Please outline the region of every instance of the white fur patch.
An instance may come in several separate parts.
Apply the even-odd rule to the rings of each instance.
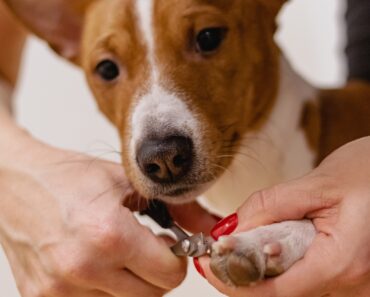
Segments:
[[[280,75],[281,81],[277,101],[270,116],[268,121],[261,130],[255,133],[246,135],[239,151],[230,167],[205,195],[207,199],[206,204],[225,214],[233,213],[254,192],[272,185],[281,182],[303,175],[313,168],[315,154],[309,147],[303,131],[300,127],[301,115],[305,101],[315,98],[316,90],[308,84],[293,71],[287,61],[282,57]]]
[[[203,155],[200,149],[202,147],[201,132],[199,123],[184,101],[179,98],[176,94],[167,91],[161,87],[155,84],[148,93],[140,96],[132,112],[131,121],[131,136],[129,148],[129,152],[131,161],[135,162],[137,150],[144,140],[149,138],[164,139],[173,135],[187,137],[192,139],[195,156],[201,156]],[[152,182],[143,175],[141,175],[144,182],[148,185]],[[139,170],[137,164],[134,166]]]
[[[166,137],[174,135],[183,135],[192,138],[195,150],[198,146],[197,143],[200,138],[199,128],[199,124],[194,115],[189,109],[185,102],[178,93],[172,91],[169,82],[167,87],[164,80],[159,81],[159,72],[155,55],[155,47],[153,27],[153,5],[154,0],[137,0],[136,7],[139,24],[146,43],[147,51],[147,61],[150,66],[150,75],[145,94],[141,89],[132,112],[131,120],[132,138],[130,144],[130,151],[131,157],[135,159],[135,152],[139,143],[149,136],[162,137]]]
[[[183,100],[180,99],[176,94],[168,92],[158,85],[154,85],[151,89],[150,92],[142,96],[133,110],[131,123],[132,131],[132,142],[136,143],[151,134],[159,136],[163,135],[164,136],[178,133],[182,133],[186,136],[196,138],[196,131],[198,131],[198,122]]]
[[[148,57],[147,56],[151,69],[151,77],[152,83],[156,83],[158,80],[158,73],[157,68],[155,64],[155,47],[153,26],[154,0],[136,0],[136,9],[141,30],[147,45]]]

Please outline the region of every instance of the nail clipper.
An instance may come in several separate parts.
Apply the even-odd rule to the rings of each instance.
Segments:
[[[172,252],[176,255],[182,257],[198,257],[211,254],[211,247],[214,241],[211,237],[206,236],[202,233],[198,233],[191,236],[189,235],[180,227],[174,222],[169,212],[167,207],[164,202],[157,200],[150,200],[148,208],[140,212],[140,215],[147,215],[152,219],[160,226],[165,229],[169,229],[176,237],[177,243],[171,247]]]

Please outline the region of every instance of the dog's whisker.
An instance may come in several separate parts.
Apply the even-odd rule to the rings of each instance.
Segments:
[[[244,149],[250,151],[254,154],[250,154],[242,150],[235,145],[235,146],[222,147],[222,151],[221,154],[225,154],[220,156],[216,157],[220,159],[224,158],[228,158],[226,156],[230,158],[234,158],[238,155],[254,161],[262,167],[264,171],[268,172],[268,170],[259,158],[257,156],[259,155],[249,146],[245,145]],[[246,164],[242,165],[246,167]],[[238,160],[241,162],[239,159]]]
[[[215,163],[210,163],[210,165],[216,168],[218,168],[222,170],[222,171],[226,171],[230,173],[230,174],[232,173],[229,168],[226,167]]]
[[[90,155],[94,155],[98,153],[99,154],[115,154],[121,156],[122,154],[122,152],[118,151],[105,150],[101,149],[99,149],[94,150],[85,151],[83,152]]]
[[[101,157],[111,154],[116,154],[121,156],[122,153],[119,151],[104,151],[104,152],[94,157],[87,156],[83,156],[79,154],[76,154],[76,158],[71,157],[71,158],[56,162],[52,162],[51,164],[58,165],[63,165],[77,163],[88,163],[88,168],[92,165],[90,164],[99,160],[105,160]],[[89,154],[89,152],[86,152],[84,153]]]
[[[247,150],[252,152],[256,156],[258,156],[257,152],[254,149],[247,145],[245,145],[242,147],[235,145],[231,146],[226,146],[222,147],[222,151],[226,151],[227,153],[242,154],[247,152],[243,152],[243,150]]]
[[[239,152],[237,151],[232,153],[236,154],[240,154],[239,155],[244,157],[248,159],[250,159],[257,163],[265,172],[269,172],[268,168],[266,168],[266,167],[261,160],[249,154],[243,152]]]
[[[247,163],[244,162],[246,161],[237,160],[240,162],[237,162],[233,163],[239,166],[241,166],[242,169],[247,168],[249,167]],[[230,155],[231,156],[222,156],[218,159],[234,159],[234,156]]]
[[[233,123],[227,125],[219,126],[219,130],[223,132],[224,133],[228,131],[226,130],[228,130],[234,126],[238,123],[238,121],[234,121]]]
[[[120,181],[110,186],[106,189],[101,192],[95,197],[90,201],[90,204],[96,202],[96,200],[100,199],[101,198],[106,194],[112,191],[114,191],[118,189],[122,188],[128,183],[125,181]],[[121,192],[124,193],[124,192],[125,191]]]
[[[100,144],[106,147],[110,150],[113,151],[117,151],[118,153],[118,150],[112,145],[104,141],[100,140],[96,140],[95,142],[89,145],[89,147],[91,147],[95,145],[99,145]]]
[[[231,155],[219,155],[215,157],[218,159],[228,158],[232,158],[235,156]]]

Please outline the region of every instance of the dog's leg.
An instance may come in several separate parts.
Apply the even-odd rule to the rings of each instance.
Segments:
[[[284,272],[289,268],[297,261],[302,258],[316,235],[316,231],[311,221],[307,220],[301,221],[289,221],[262,227],[247,232],[221,237],[212,245],[211,268],[214,274],[223,282],[231,286],[246,286],[261,280],[267,276],[275,276]]]

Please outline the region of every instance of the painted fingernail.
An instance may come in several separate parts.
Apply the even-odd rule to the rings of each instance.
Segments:
[[[196,269],[200,275],[204,278],[206,278],[205,275],[204,271],[200,264],[199,259],[200,258],[193,258],[193,262]]]
[[[224,235],[228,235],[232,233],[236,228],[238,224],[238,217],[236,213],[225,218],[217,223],[214,227],[211,232],[211,236],[216,240],[220,237]]]

